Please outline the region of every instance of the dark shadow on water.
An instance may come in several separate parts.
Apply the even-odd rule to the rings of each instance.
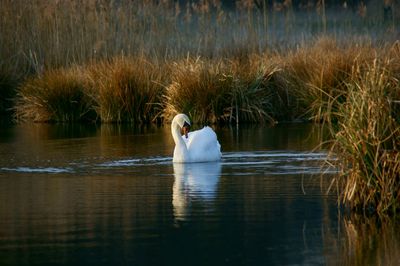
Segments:
[[[255,148],[258,150],[309,150],[318,146],[322,141],[327,139],[328,131],[323,129],[321,125],[309,123],[287,123],[285,124],[279,124],[273,127],[266,125],[247,125],[229,126],[218,128],[217,132],[222,141],[220,141],[223,150],[254,150]]]

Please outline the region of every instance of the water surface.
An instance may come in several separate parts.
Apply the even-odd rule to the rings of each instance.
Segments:
[[[269,127],[253,126],[215,129],[223,150],[223,160],[217,163],[173,164],[171,155],[174,146],[169,127],[139,127],[108,125],[97,126],[65,125],[32,125],[4,126],[0,131],[0,265],[48,264],[95,265],[208,265],[324,265],[351,264],[355,261],[367,262],[399,262],[398,258],[385,248],[387,239],[392,246],[399,247],[398,237],[386,237],[382,240],[382,226],[356,218],[343,218],[338,212],[335,195],[326,195],[326,186],[335,175],[336,171],[323,165],[327,155],[324,149],[314,149],[321,142],[320,129],[308,124],[291,124]],[[364,261],[363,253],[358,254],[358,246],[374,253]],[[372,248],[364,243],[373,235],[378,244]],[[398,232],[397,226],[389,225],[384,231]]]

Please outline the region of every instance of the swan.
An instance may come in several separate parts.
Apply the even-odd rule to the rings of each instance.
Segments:
[[[218,141],[215,133],[208,125],[200,130],[189,132],[190,128],[190,121],[187,115],[183,114],[178,114],[173,118],[171,126],[171,131],[175,144],[173,156],[173,162],[178,163],[203,162],[218,161],[221,159],[220,145]],[[180,133],[183,132],[183,137]]]

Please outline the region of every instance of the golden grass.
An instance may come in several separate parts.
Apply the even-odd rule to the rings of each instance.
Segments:
[[[229,73],[227,65],[223,62],[212,62],[198,58],[187,58],[187,59],[176,62],[171,65],[171,82],[166,88],[164,99],[164,117],[167,121],[171,121],[174,115],[182,112],[188,114],[195,123],[216,122],[224,116],[224,108],[229,104],[228,93],[234,85],[234,78]]]
[[[314,45],[302,48],[290,54],[286,60],[287,80],[288,86],[293,88],[293,92],[297,97],[301,109],[304,114],[305,118],[320,122],[320,121],[329,122],[336,121],[337,117],[335,115],[339,104],[344,102],[347,90],[346,83],[351,77],[352,67],[375,50],[368,45],[360,46],[341,47],[334,39],[323,37],[316,41]]]
[[[243,60],[206,60],[199,58],[189,58],[174,63],[170,66],[172,81],[166,88],[164,99],[164,117],[169,122],[175,114],[183,112],[189,114],[194,122],[201,123],[212,123],[221,122],[225,123],[254,122],[260,123],[267,122],[274,123],[278,111],[275,107],[274,99],[279,103],[278,84],[275,77],[279,71],[279,67],[270,62],[264,62],[262,57],[256,57]]]
[[[118,57],[108,61],[89,64],[85,66],[47,71],[41,75],[29,79],[22,84],[17,95],[16,116],[17,120],[32,120],[38,122],[50,121],[65,122],[88,120],[100,120],[104,122],[127,122],[144,123],[154,121],[161,111],[160,102],[164,87],[161,82],[166,82],[168,73],[161,71],[160,67],[140,57],[130,58]]]
[[[96,61],[79,67],[80,72],[76,80],[84,80],[84,92],[90,99],[99,119],[105,122],[115,122],[130,121],[140,123],[152,121],[161,114],[168,122],[177,112],[185,112],[192,116],[195,122],[271,122],[301,118],[307,120],[321,121],[329,123],[338,121],[338,110],[347,100],[349,83],[355,79],[360,79],[366,68],[372,64],[375,58],[390,58],[391,75],[398,75],[400,69],[399,58],[400,52],[397,44],[387,51],[386,47],[374,48],[370,45],[341,46],[335,41],[325,37],[316,41],[312,46],[301,48],[287,54],[277,53],[260,55],[256,54],[228,59],[210,59],[198,57],[189,57],[167,63],[151,60],[144,56],[129,57],[119,56],[109,60]],[[49,75],[52,71],[48,71],[43,75],[28,80],[25,84],[39,80],[50,82]],[[52,87],[57,87],[55,82],[64,82],[62,77],[53,81]],[[61,70],[64,74],[68,69]],[[399,110],[394,105],[393,110]]]
[[[381,213],[394,213],[400,209],[399,201],[400,197],[400,124],[398,118],[392,116],[398,114],[395,107],[398,103],[400,94],[399,80],[391,75],[390,61],[375,59],[371,65],[354,67],[351,81],[347,85],[346,101],[341,104],[337,112],[339,119],[337,126],[333,124],[335,135],[332,151],[339,156],[342,169],[342,173],[339,182],[343,184],[343,189],[341,193],[341,201],[346,205],[354,209],[366,210]]]
[[[321,13],[320,7],[302,12],[293,12],[292,2],[286,1],[284,5],[277,3],[272,7],[255,5],[255,1],[239,0],[233,9],[224,8],[220,1],[206,0],[178,4],[174,1],[139,0],[133,1],[124,0],[118,1],[103,0],[67,1],[36,0],[32,1],[16,0],[3,0],[0,4],[0,35],[4,36],[0,44],[0,60],[30,72],[40,72],[44,70],[70,66],[74,64],[84,64],[92,60],[108,59],[123,54],[129,56],[143,55],[166,59],[180,59],[188,54],[204,57],[229,57],[233,54],[261,53],[269,49],[283,51],[288,48],[296,47],[300,42],[310,43],[319,34],[330,34],[339,40],[346,40],[350,35],[354,38],[361,36],[377,36],[375,40],[390,39],[395,35],[390,26],[383,23],[383,15],[369,8],[368,16],[361,19],[355,14],[344,9],[336,13]],[[397,23],[399,18],[395,16],[393,22]]]
[[[92,109],[92,102],[85,92],[87,84],[81,68],[74,67],[69,69],[59,69],[45,72],[43,75],[29,79],[22,85],[18,91],[16,106],[16,118],[19,120],[32,120],[36,122],[45,122],[52,121],[67,122],[87,120],[91,120],[95,119]]]
[[[124,57],[117,57],[110,61],[91,64],[87,67],[86,71],[89,82],[89,87],[86,93],[93,99],[93,108],[102,122],[127,122],[144,123],[154,121],[158,116],[161,111],[160,103],[163,92],[163,82],[168,81],[168,72],[161,71],[161,67],[154,64],[141,57],[128,58]]]
[[[327,98],[321,94],[334,89],[328,88],[340,80],[337,75],[342,69],[347,67],[347,60],[348,55],[336,57],[341,51],[325,60],[323,52],[316,52],[321,58],[311,55],[305,47],[321,34],[331,34],[340,42],[351,36],[355,39],[361,36],[379,36],[373,38],[375,42],[395,36],[388,25],[382,24],[382,16],[378,16],[369,10],[368,15],[360,20],[357,15],[345,10],[337,17],[323,9],[307,10],[307,14],[294,12],[291,1],[269,7],[245,0],[236,1],[235,9],[225,9],[220,1],[207,0],[179,5],[174,1],[139,0],[129,1],[90,0],[86,1],[14,0],[5,0],[0,2],[0,34],[3,38],[0,43],[0,66],[7,65],[7,68],[0,68],[0,76],[19,82],[27,78],[57,69],[86,65],[90,62],[105,62],[117,57],[144,57],[148,62],[163,61],[168,63],[184,61],[187,56],[211,60],[212,64],[263,55],[265,51],[276,50],[284,54],[285,60],[292,60],[288,77],[281,79],[274,75],[273,81],[289,79],[294,86],[306,84],[308,91],[314,91],[312,95],[299,89],[300,94],[290,98],[287,88],[271,92],[279,98],[272,101],[265,101],[251,106],[243,100],[240,108],[238,103],[230,106],[230,115],[228,120],[248,121],[277,119],[261,109],[276,109],[275,101],[282,107],[288,104],[307,110],[314,119],[319,120],[328,107],[319,105],[319,101],[305,98],[307,96]],[[256,98],[263,93],[257,89],[263,86],[254,83],[241,86],[232,97],[240,101],[244,96]],[[301,43],[305,43],[301,49],[309,58],[302,62],[304,58],[301,51],[294,52],[292,59],[286,57],[286,53]],[[264,79],[258,69],[250,72],[259,83]],[[107,111],[103,110],[99,114],[105,121],[121,119],[108,116]],[[219,110],[216,118],[211,120],[227,119],[223,111]],[[293,118],[297,115],[292,112],[282,115],[278,119]],[[17,84],[9,82],[12,96],[16,93]],[[303,73],[302,66],[309,66],[314,69]],[[334,73],[333,81],[328,81],[328,72]],[[2,99],[9,97],[1,87]],[[313,63],[319,65],[320,71],[315,71]],[[360,22],[364,33],[356,34],[360,27]],[[393,17],[393,25],[398,21],[398,17]],[[5,106],[2,100],[0,108],[9,109]],[[325,85],[321,89],[321,76]],[[295,101],[299,97],[304,99],[300,102]],[[278,69],[286,69],[281,64]],[[306,82],[300,82],[304,77]]]
[[[235,79],[235,87],[232,88],[229,94],[231,104],[228,110],[230,114],[229,119],[231,122],[233,117],[236,123],[245,122],[275,123],[278,118],[282,118],[281,114],[283,109],[287,106],[285,100],[285,95],[282,95],[282,86],[280,76],[282,70],[278,62],[280,57],[267,54],[261,57],[257,56],[252,56],[244,60],[231,62],[232,74]]]

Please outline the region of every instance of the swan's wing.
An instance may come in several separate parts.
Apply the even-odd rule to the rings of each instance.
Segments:
[[[187,145],[188,149],[205,150],[215,145],[217,141],[217,137],[214,131],[209,127],[204,127],[203,129],[194,131],[189,135],[188,134]]]
[[[191,132],[188,136],[187,143],[188,150],[192,159],[195,161],[212,161],[219,160],[221,156],[220,147],[217,137],[214,131],[209,127],[204,127],[203,129]]]

